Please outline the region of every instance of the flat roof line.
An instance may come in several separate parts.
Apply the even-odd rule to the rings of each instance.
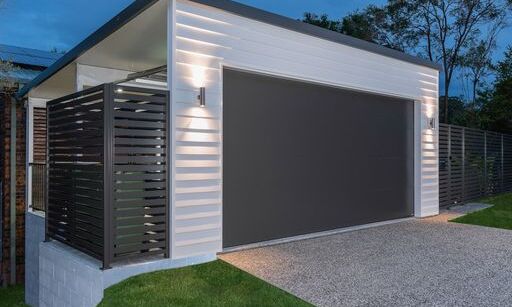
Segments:
[[[441,65],[425,59],[407,54],[402,52],[360,39],[356,38],[337,32],[326,29],[297,20],[256,8],[230,0],[188,0],[190,1],[212,7],[232,13],[239,16],[255,20],[286,29],[331,41],[337,43],[385,56],[399,60],[438,70],[442,70]]]

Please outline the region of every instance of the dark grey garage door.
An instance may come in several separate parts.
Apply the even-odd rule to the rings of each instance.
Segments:
[[[406,217],[413,215],[413,153],[414,105],[410,101],[278,78],[224,69],[224,123],[223,236],[224,248],[374,222]]]

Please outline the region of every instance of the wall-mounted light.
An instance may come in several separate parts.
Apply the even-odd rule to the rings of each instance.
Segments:
[[[200,87],[199,92],[198,98],[200,105],[200,107],[205,107],[206,103],[206,91],[205,87]]]
[[[427,119],[427,123],[428,129],[434,130],[435,128],[436,130],[436,121],[434,117],[430,117],[428,118]]]

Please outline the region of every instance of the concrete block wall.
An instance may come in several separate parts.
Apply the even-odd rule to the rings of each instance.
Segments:
[[[132,276],[155,271],[175,268],[212,261],[217,259],[216,254],[211,254],[175,260],[169,259],[155,258],[137,262],[119,264],[108,270],[100,270],[102,264],[97,260],[59,242],[52,241],[40,243],[39,248],[39,306],[44,307],[90,307],[95,306],[102,300],[104,289]]]
[[[65,245],[55,242],[40,244],[39,272],[39,306],[44,307],[55,307],[62,306],[77,307],[96,306],[101,300],[103,296],[103,272],[98,268],[102,265],[97,261]]]
[[[25,240],[25,302],[29,305],[35,307],[39,306],[39,244],[44,241],[45,235],[44,231],[45,223],[44,217],[42,214],[27,212],[25,220],[26,220],[25,231],[26,235]]]

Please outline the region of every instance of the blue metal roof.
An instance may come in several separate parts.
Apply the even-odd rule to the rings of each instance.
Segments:
[[[63,55],[61,54],[51,52],[28,48],[0,44],[0,59],[4,61],[8,61],[20,66],[38,66],[36,67],[46,68],[50,66],[60,58]]]

